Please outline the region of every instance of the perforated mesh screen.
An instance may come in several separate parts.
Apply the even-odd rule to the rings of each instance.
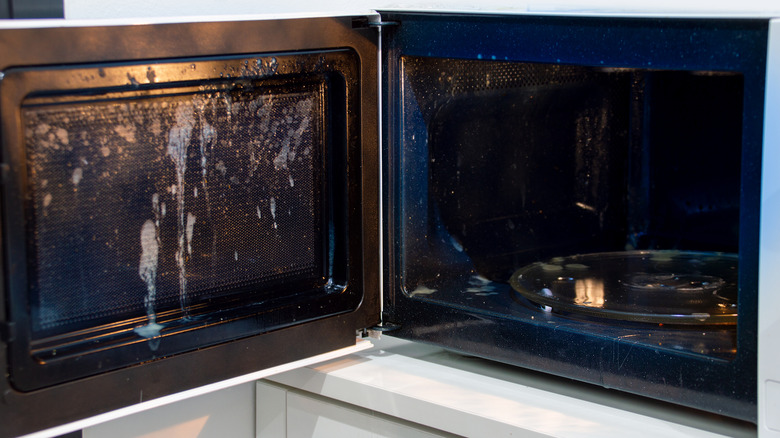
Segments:
[[[221,90],[176,90],[153,97],[27,105],[23,111],[28,171],[28,266],[34,332],[64,332],[123,316],[153,316],[158,311],[214,302],[243,293],[244,301],[261,300],[263,291],[283,282],[312,287],[323,280],[325,244],[323,237],[322,195],[324,164],[324,86],[318,83],[285,87],[267,87],[241,92]]]

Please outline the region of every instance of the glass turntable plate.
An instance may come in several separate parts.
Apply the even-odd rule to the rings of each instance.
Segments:
[[[554,258],[546,262],[538,262],[521,268],[512,275],[510,282],[513,288],[527,299],[556,311],[614,319],[643,322],[675,324],[737,324],[738,258],[737,254],[653,250],[586,254]]]

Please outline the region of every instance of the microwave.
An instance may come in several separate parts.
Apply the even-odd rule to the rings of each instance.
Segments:
[[[771,17],[677,17],[551,13],[479,14],[390,11],[362,15],[264,20],[247,19],[116,25],[23,22],[0,29],[0,169],[2,173],[2,298],[0,302],[1,436],[23,435],[349,346],[368,332],[379,332],[660,401],[756,425],[762,435],[779,434],[780,378],[777,369],[777,294],[771,281],[780,237],[772,224],[777,210],[778,129],[770,122],[780,112],[778,29]]]

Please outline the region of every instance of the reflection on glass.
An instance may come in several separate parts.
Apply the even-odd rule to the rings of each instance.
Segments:
[[[574,302],[581,305],[602,308],[604,305],[605,299],[604,282],[600,279],[587,278],[585,279],[579,279],[575,281],[575,292],[576,296]]]
[[[528,265],[515,272],[510,281],[513,288],[532,302],[563,312],[607,318],[642,322],[680,324],[736,324],[738,284],[737,274],[738,258],[737,254],[656,250],[585,254],[553,258],[547,263],[539,262]]]

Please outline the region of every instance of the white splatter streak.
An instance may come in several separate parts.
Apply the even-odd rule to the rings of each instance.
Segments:
[[[135,126],[130,124],[125,125],[118,125],[114,127],[114,131],[121,137],[131,144],[136,142],[135,132],[136,132]]]
[[[68,131],[62,128],[59,128],[55,130],[55,134],[57,138],[62,144],[67,146],[69,143]]]
[[[71,180],[74,185],[78,186],[83,177],[83,172],[82,168],[78,167],[79,168],[74,169]]]
[[[217,135],[216,130],[209,124],[203,120],[203,117],[201,115],[201,126],[202,124],[201,133],[200,149],[201,155],[201,168],[203,177],[205,177],[207,173],[207,164],[206,145],[212,145],[216,139]]]
[[[158,226],[151,220],[147,220],[142,226],[140,239],[142,252],[139,263],[139,276],[145,282],[147,289],[147,294],[144,301],[148,319],[148,324],[135,329],[136,333],[145,338],[151,338],[159,336],[162,326],[156,323],[156,313],[154,308],[156,297],[156,278],[158,265],[159,243]]]
[[[156,119],[151,123],[150,130],[155,137],[159,137],[162,133],[162,129],[160,120]]]
[[[221,173],[224,177],[226,174],[227,169],[223,161],[221,160],[219,160],[215,166],[215,169],[221,172]]]
[[[275,170],[287,169],[287,164],[288,158],[290,151],[290,141],[289,137],[283,140],[282,147],[277,155],[274,160],[274,164]]]
[[[188,212],[187,215],[186,232],[187,244],[187,248],[188,254],[192,255],[192,248],[191,243],[194,231],[194,227],[196,220],[196,216]]]
[[[179,247],[175,257],[179,270],[180,305],[185,315],[187,314],[186,301],[186,273],[184,247],[185,241],[185,221],[184,178],[187,166],[187,151],[195,124],[193,106],[182,104],[177,107],[175,112],[176,122],[170,131],[167,151],[174,163],[177,174],[177,183],[174,190],[177,198],[178,228],[178,241]]]
[[[423,296],[432,294],[436,292],[438,290],[429,288],[427,286],[423,285],[418,285],[416,289],[409,294],[410,298],[411,297],[419,295],[423,295]]]
[[[277,227],[276,218],[276,201],[274,197],[270,197],[270,209],[273,220],[273,226],[276,230]]]
[[[155,224],[152,220],[147,220],[143,225],[141,231],[141,244],[142,252],[139,264],[139,276],[146,282],[148,289],[152,295],[155,290],[155,282],[158,263],[159,245],[158,243],[157,228]]]
[[[36,128],[34,131],[36,135],[42,136],[49,132],[51,128],[51,126],[45,123],[40,123]]]
[[[178,106],[175,113],[176,123],[171,129],[169,133],[169,139],[167,152],[171,157],[176,167],[178,176],[183,176],[186,170],[187,160],[187,150],[190,143],[192,131],[195,125],[193,108],[185,104]]]

